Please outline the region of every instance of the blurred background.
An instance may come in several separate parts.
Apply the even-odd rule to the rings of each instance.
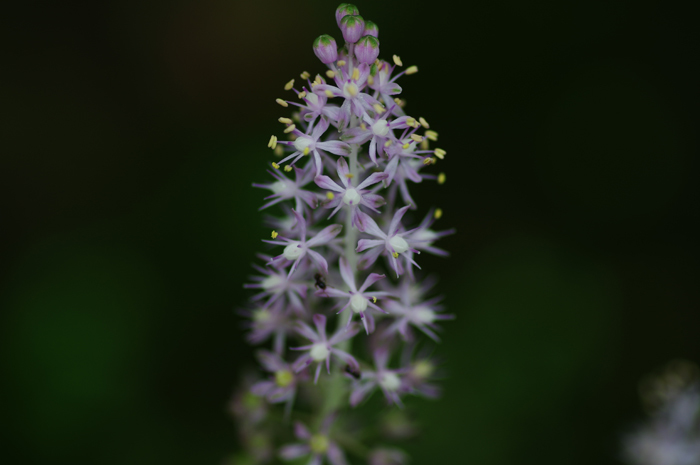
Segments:
[[[106,0],[98,2],[18,2],[3,14],[7,34],[1,77],[3,147],[0,171],[2,223],[0,340],[6,453],[23,463],[158,464],[217,464],[240,448],[226,406],[236,382],[254,361],[235,311],[250,294],[242,289],[261,239],[268,234],[257,211],[263,194],[250,184],[266,180],[269,135],[280,132],[282,86],[302,71],[322,72],[310,45],[322,32],[341,38],[333,17],[338,1]],[[445,212],[436,229],[458,228],[439,245],[453,252],[449,260],[420,256],[423,269],[438,271],[448,308],[458,319],[446,325],[439,353],[449,374],[441,401],[410,400],[412,414],[424,424],[419,439],[405,446],[417,464],[618,464],[620,436],[643,417],[637,394],[639,378],[674,358],[700,362],[698,175],[698,27],[689,2],[577,0],[570,1],[416,2],[412,1],[356,2],[363,17],[379,24],[382,56],[400,55],[406,65],[419,65],[420,73],[401,80],[409,114],[425,117],[440,134],[447,184],[420,186],[414,195],[423,210],[434,204]]]

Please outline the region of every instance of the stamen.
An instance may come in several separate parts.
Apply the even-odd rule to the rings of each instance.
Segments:
[[[439,208],[437,208],[434,213],[434,217],[436,220],[441,218],[443,214],[443,211]]]
[[[386,110],[386,109],[382,107],[382,106],[378,104],[374,104],[373,107],[377,113],[381,114],[385,112]]]
[[[418,72],[418,67],[414,65],[406,69],[405,74],[409,75],[414,74]]]
[[[279,157],[281,157],[282,156],[284,152],[282,147],[283,146],[278,144],[275,148],[273,154]]]
[[[275,102],[284,107],[288,107],[288,103],[285,101],[279,98],[277,98]]]
[[[436,163],[436,159],[431,157],[428,157],[423,160],[424,165],[429,165],[434,164]]]
[[[272,167],[275,169],[279,169],[280,165],[274,162],[272,162]]]
[[[409,148],[410,147],[410,143],[406,142],[408,143],[405,143],[402,147],[404,150]]]
[[[403,64],[399,56],[395,55],[393,55],[393,59],[394,63],[398,66],[403,66]]]
[[[335,72],[331,70],[327,70],[326,73],[325,73],[328,78],[333,79],[335,76]]]
[[[392,141],[393,140],[389,139],[385,142],[384,146],[387,147],[391,146],[392,142]]]
[[[359,68],[355,68],[352,75],[352,79],[355,81],[359,80],[360,75],[360,71]]]
[[[337,63],[337,65],[341,67],[346,65],[346,62],[343,60],[338,60]]]
[[[293,79],[292,79],[287,83],[285,84],[284,89],[285,90],[290,90],[293,88],[295,80]]]
[[[403,108],[405,105],[405,101],[397,97],[398,98],[394,98],[394,102],[401,108]]]
[[[293,169],[291,165],[287,165],[284,167],[284,171],[286,172],[290,172]]]
[[[268,143],[268,148],[275,149],[277,145],[277,137],[273,135],[272,135]]]
[[[333,192],[328,191],[326,195],[327,199],[329,200],[333,200],[335,196]]]
[[[418,122],[413,117],[409,117],[406,121],[406,124],[410,127],[417,127],[416,123]]]
[[[299,99],[303,99],[307,95],[306,91],[303,91],[298,94],[297,95]]]
[[[328,98],[330,98],[334,97],[333,92],[331,90],[327,90],[326,89],[325,94]]]
[[[307,80],[309,79],[310,75],[311,74],[306,71],[303,71],[300,76],[302,79]]]
[[[345,176],[346,178],[351,179],[355,176],[351,173],[347,173]]]
[[[374,85],[374,77],[372,75],[368,75],[367,81],[370,86]]]
[[[296,126],[293,124],[289,126],[284,130],[284,133],[290,133],[295,130]]]
[[[442,160],[445,156],[446,155],[446,151],[442,149],[438,148],[437,147],[434,151],[435,156]]]
[[[423,138],[423,137],[417,134],[413,134],[409,137],[416,142],[422,142]]]
[[[281,117],[277,120],[281,123],[286,124],[292,124],[292,120],[288,118],[284,117]]]
[[[437,141],[438,139],[438,133],[432,130],[429,130],[425,132],[425,137],[433,141]]]
[[[444,184],[446,180],[446,175],[443,171],[441,174],[440,172],[437,178],[437,183],[440,185]]]
[[[367,128],[365,123],[364,122],[360,124],[360,128],[363,130],[366,130]]]
[[[271,234],[272,239],[276,239],[278,237],[278,233],[277,232],[273,230]]]
[[[429,148],[429,143],[427,138],[421,142],[420,146],[422,150],[428,150]]]
[[[374,304],[375,303],[376,305],[377,300],[376,296],[372,296],[372,300]]]
[[[324,82],[321,76],[317,74],[314,80],[314,83],[319,84],[323,84]]]
[[[419,117],[419,121],[422,126],[424,126],[427,130],[430,127],[428,123],[423,117]]]
[[[397,252],[393,252],[392,255],[394,258],[398,258],[399,257],[399,253]]]
[[[303,153],[305,156],[309,155],[310,151],[309,147],[308,146],[304,148]]]

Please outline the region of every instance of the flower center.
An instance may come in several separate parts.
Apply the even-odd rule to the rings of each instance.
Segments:
[[[293,144],[296,150],[303,152],[307,147],[311,150],[313,149],[313,140],[307,137],[298,137],[294,142]]]
[[[379,136],[385,136],[389,133],[389,129],[387,121],[383,119],[380,119],[373,124],[372,127],[373,134]]]
[[[401,254],[407,251],[409,247],[408,243],[401,237],[399,236],[395,236],[390,239],[389,243],[397,253]]]
[[[284,370],[279,370],[275,372],[275,380],[276,384],[280,387],[286,387],[292,383],[293,379],[293,375],[290,371],[282,369]]]
[[[259,323],[264,323],[270,321],[272,317],[270,311],[266,309],[258,309],[253,311],[253,313],[252,317],[254,322]]]
[[[421,323],[431,323],[435,321],[435,314],[432,310],[428,309],[419,309],[415,314],[416,320]]]
[[[279,293],[281,290],[280,288],[283,282],[283,278],[278,275],[270,275],[261,282],[261,286],[265,291],[269,291],[273,288],[279,288],[274,291]]]
[[[316,434],[311,437],[309,444],[311,449],[314,454],[322,454],[326,452],[329,446],[329,441],[327,436],[320,434]]]
[[[311,92],[313,93],[307,93],[306,97],[305,97],[309,105],[315,106],[318,102],[319,98],[318,97],[315,93]]]
[[[344,85],[343,92],[345,98],[349,99],[354,97],[359,93],[359,89],[357,85],[353,82],[349,82]]]
[[[368,305],[367,299],[360,294],[354,294],[350,300],[350,305],[352,309],[355,313],[359,313],[365,311]]]
[[[396,391],[400,387],[401,383],[399,378],[396,374],[392,373],[386,373],[381,377],[380,385],[385,389],[389,391]]]
[[[313,345],[310,351],[310,355],[313,360],[318,362],[326,359],[329,355],[329,351],[324,342],[320,342]]]
[[[275,181],[270,187],[270,188],[274,194],[279,194],[283,192],[286,188],[286,184],[284,182],[280,181]]]
[[[351,187],[347,189],[343,197],[343,202],[347,205],[358,205],[361,200],[361,196],[356,189]]]
[[[299,242],[293,242],[285,247],[283,254],[285,258],[291,261],[296,260],[303,255],[304,249],[300,246]]]

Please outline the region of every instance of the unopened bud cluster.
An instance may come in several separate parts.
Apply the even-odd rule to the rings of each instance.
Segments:
[[[439,391],[433,380],[439,370],[425,347],[418,347],[423,335],[438,342],[439,321],[454,317],[443,312],[439,297],[431,296],[434,279],[421,276],[418,256],[423,252],[444,256],[448,253],[432,244],[452,230],[436,232],[432,224],[443,215],[441,209],[430,209],[422,221],[414,215],[418,207],[410,192],[414,183],[435,182],[435,189],[446,181],[445,173],[434,172],[434,165],[445,159],[446,150],[431,146],[439,137],[424,118],[405,114],[398,78],[418,71],[416,66],[405,68],[397,55],[390,61],[379,59],[378,25],[364,19],[353,4],[341,4],[335,12],[344,43],[341,48],[331,35],[321,35],[313,42],[313,52],[329,69],[322,74],[301,73],[299,83],[293,78],[283,87],[294,95],[276,102],[293,113],[278,119],[284,126],[282,137],[272,136],[267,144],[276,158],[270,164],[270,182],[253,185],[269,191],[261,210],[275,206],[278,215],[269,217],[268,253],[261,254],[249,287],[256,291],[245,311],[249,343],[269,345],[257,353],[265,377],[248,383],[232,404],[241,428],[249,462],[262,464],[276,457],[288,460],[304,457],[317,465],[326,460],[334,465],[347,464],[346,454],[352,452],[367,464],[405,463],[406,454],[385,444],[387,437],[376,436],[364,445],[348,439],[357,435],[357,422],[347,419],[378,389],[389,403],[402,407],[406,395],[438,396]],[[284,404],[278,412],[272,404]]]

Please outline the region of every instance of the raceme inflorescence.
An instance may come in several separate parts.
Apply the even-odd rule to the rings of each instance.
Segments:
[[[375,391],[380,391],[388,403],[402,409],[406,395],[438,396],[436,361],[423,341],[438,341],[439,322],[454,317],[443,312],[439,297],[430,295],[435,279],[422,277],[419,254],[448,255],[433,243],[453,230],[435,231],[432,224],[443,215],[441,209],[430,209],[422,221],[411,222],[418,207],[410,192],[411,185],[425,181],[443,185],[446,174],[434,172],[434,165],[445,158],[446,151],[432,146],[439,137],[424,118],[407,115],[398,79],[418,72],[417,66],[405,67],[395,54],[391,61],[379,59],[378,25],[364,19],[353,4],[341,4],[335,14],[345,45],[340,48],[333,37],[323,34],[313,42],[313,52],[329,70],[314,76],[305,71],[283,87],[294,96],[276,102],[292,113],[278,119],[285,127],[283,141],[273,135],[267,144],[277,158],[269,167],[270,182],[253,186],[270,191],[261,209],[275,208],[279,214],[266,219],[270,227],[269,254],[263,254],[247,287],[256,291],[244,313],[250,343],[267,346],[256,353],[264,376],[247,380],[232,403],[249,463],[302,459],[312,463],[346,464],[352,455],[363,463],[379,464],[404,463],[408,457],[401,450],[385,445],[390,440],[408,436],[414,431],[403,417],[377,417],[377,409],[358,413]]]

